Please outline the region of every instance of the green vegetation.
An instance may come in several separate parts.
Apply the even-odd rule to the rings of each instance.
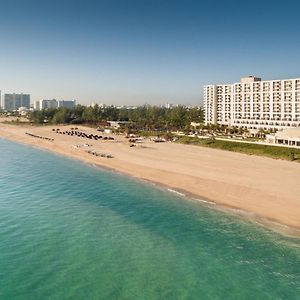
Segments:
[[[189,128],[191,122],[203,122],[203,110],[197,107],[193,108],[189,108],[182,106],[178,106],[170,109],[156,106],[141,106],[133,109],[119,108],[112,106],[101,107],[97,105],[93,107],[86,107],[79,105],[72,109],[61,108],[57,109],[50,109],[30,112],[28,116],[30,122],[40,124],[46,123],[53,124],[83,124],[81,123],[95,124],[107,121],[123,121],[128,122],[126,126],[130,129],[134,129],[147,131],[152,130],[157,130],[161,131],[182,129]]]
[[[295,149],[284,147],[273,146],[265,145],[253,144],[238,142],[224,141],[212,139],[203,139],[188,137],[181,137],[176,141],[179,143],[194,145],[224,150],[243,153],[250,155],[264,156],[277,159],[281,159],[300,162],[300,149]]]

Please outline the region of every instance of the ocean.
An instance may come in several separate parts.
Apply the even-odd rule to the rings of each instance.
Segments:
[[[300,239],[283,236],[246,219],[215,209],[209,205],[186,198],[148,183],[47,152],[0,139],[0,300],[27,299],[185,299],[300,299]]]

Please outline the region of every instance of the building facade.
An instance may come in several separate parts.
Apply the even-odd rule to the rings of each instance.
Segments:
[[[257,77],[251,76],[241,79],[240,83],[217,85],[208,85],[204,86],[204,98],[205,124],[216,124],[258,129],[260,128],[269,129],[273,128],[278,129],[300,126],[300,78],[293,79],[264,81]]]
[[[40,101],[34,101],[34,107],[33,105],[34,110],[40,110]]]
[[[59,109],[60,107],[64,107],[70,109],[71,109],[75,108],[76,104],[76,100],[60,100],[59,99],[58,104]]]
[[[40,110],[45,109],[54,109],[58,107],[58,103],[57,100],[54,99],[50,100],[42,99],[41,101],[40,99],[39,108]]]
[[[71,109],[75,108],[76,104],[76,100],[59,100],[53,99],[51,100],[43,99],[39,101],[36,101],[34,104],[34,109],[38,110],[47,109],[52,109],[64,107],[70,109]]]
[[[24,108],[30,109],[30,95],[28,94],[18,94],[12,93],[14,94],[3,94],[2,97],[2,108],[7,111],[13,111],[17,110],[21,107],[26,107]]]
[[[278,131],[274,134],[270,134],[266,136],[266,141],[269,143],[273,144],[289,146],[298,147],[300,148],[300,128],[288,128],[290,129],[280,130]]]

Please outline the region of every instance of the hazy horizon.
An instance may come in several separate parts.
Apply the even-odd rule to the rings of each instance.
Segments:
[[[64,0],[44,1],[30,0],[25,2],[18,0],[9,2],[0,0],[3,14],[0,19],[1,55],[0,89],[2,93],[21,92],[31,94],[31,102],[42,99],[75,99],[81,104],[101,103],[119,105],[163,104],[168,103],[177,104],[198,105],[202,102],[203,84],[237,82],[242,76],[253,75],[268,79],[281,79],[299,77],[299,48],[300,44],[298,15],[299,3],[276,4],[272,1],[252,1],[250,5],[236,1],[179,1],[90,1],[68,1]]]

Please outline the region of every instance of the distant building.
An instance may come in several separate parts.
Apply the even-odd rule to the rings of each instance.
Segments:
[[[58,107],[58,101],[54,99],[50,100],[42,99],[41,101],[40,99],[39,108],[40,110],[45,109],[54,109]]]
[[[35,101],[33,106],[34,110],[40,110],[40,101]]]
[[[137,106],[127,106],[121,105],[123,106],[111,106],[116,108],[119,109],[133,110],[137,109]]]
[[[26,116],[27,114],[30,110],[26,107],[21,107],[18,109],[18,113],[22,116]]]
[[[59,100],[53,99],[49,100],[47,99],[43,99],[39,101],[35,101],[34,105],[34,109],[36,110],[49,109],[53,109],[63,107],[70,109],[71,109],[75,108],[76,104],[76,101],[74,100]]]
[[[255,128],[272,129],[279,129],[300,126],[300,78],[292,79],[263,81],[259,78],[252,76],[242,78],[240,82],[232,84],[214,85],[208,85],[204,86],[204,98],[205,124],[215,124],[236,126],[251,129]]]
[[[162,107],[165,108],[170,109],[174,107],[174,105],[169,103],[164,104]]]
[[[109,122],[109,126],[114,129],[118,129],[122,126],[120,125],[125,125],[131,122],[125,121],[107,121],[108,124]]]
[[[89,107],[93,107],[93,109],[96,105],[101,108],[107,107],[106,106],[106,104],[102,103],[93,102],[89,105],[87,106]]]
[[[59,100],[58,103],[58,108],[63,107],[70,109],[71,109],[75,108],[76,104],[76,100]]]
[[[7,111],[13,111],[17,110],[21,107],[30,108],[30,95],[28,94],[18,94],[12,93],[14,94],[3,94],[2,97],[2,108]]]
[[[195,128],[200,126],[202,124],[197,122],[192,122],[191,121],[190,126]]]

